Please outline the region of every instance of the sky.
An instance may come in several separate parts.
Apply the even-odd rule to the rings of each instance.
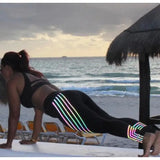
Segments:
[[[108,48],[113,39],[124,30],[137,21],[141,17],[149,11],[158,5],[157,3],[0,3],[0,59],[4,54],[6,52],[11,51],[15,51],[17,52],[24,49],[30,54],[30,57],[59,57],[66,56],[70,57],[95,56],[105,56]]]

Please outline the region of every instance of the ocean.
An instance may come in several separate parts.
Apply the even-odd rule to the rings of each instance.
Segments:
[[[51,83],[64,90],[79,90],[84,92],[89,95],[100,96],[139,96],[139,65],[138,59],[132,58],[128,58],[128,60],[121,66],[110,65],[105,61],[105,57],[81,57],[75,58],[63,57],[61,58],[35,58],[31,59],[30,64],[32,66],[36,69],[41,71]],[[160,96],[160,73],[159,58],[151,59],[150,58],[151,76],[151,96]]]

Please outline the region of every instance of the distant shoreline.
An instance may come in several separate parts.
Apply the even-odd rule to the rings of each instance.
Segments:
[[[105,61],[105,56],[89,56],[83,57],[85,56],[79,57],[72,57],[66,56],[62,56],[60,57],[30,57],[30,59],[44,59],[57,58],[61,58],[65,57],[66,58],[104,58]],[[107,62],[106,61],[106,63],[107,63]]]

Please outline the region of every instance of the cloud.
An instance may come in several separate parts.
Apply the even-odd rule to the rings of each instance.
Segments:
[[[55,37],[57,32],[57,31],[61,31],[65,34],[70,34],[76,36],[88,36],[97,35],[104,32],[103,37],[104,39],[109,40],[113,38],[117,34],[121,31],[128,27],[143,15],[156,6],[157,4],[121,4],[112,4],[106,3],[102,4],[82,3],[65,3],[67,4],[59,3],[61,4],[53,3],[23,3],[15,4],[5,3],[7,4],[2,3],[0,6],[0,41],[17,40],[28,38],[37,39],[37,34],[45,35],[45,37]]]

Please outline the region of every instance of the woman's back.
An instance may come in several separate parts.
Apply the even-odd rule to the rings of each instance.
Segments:
[[[48,80],[43,77],[41,78],[29,73],[16,73],[19,74],[17,75],[22,74],[22,76],[15,76],[20,78],[19,79],[17,85],[18,85],[17,88],[19,88],[20,99],[23,106],[28,107],[26,108],[37,107],[35,108],[43,109],[43,103],[45,98],[51,93],[59,90],[59,89],[51,84]]]

